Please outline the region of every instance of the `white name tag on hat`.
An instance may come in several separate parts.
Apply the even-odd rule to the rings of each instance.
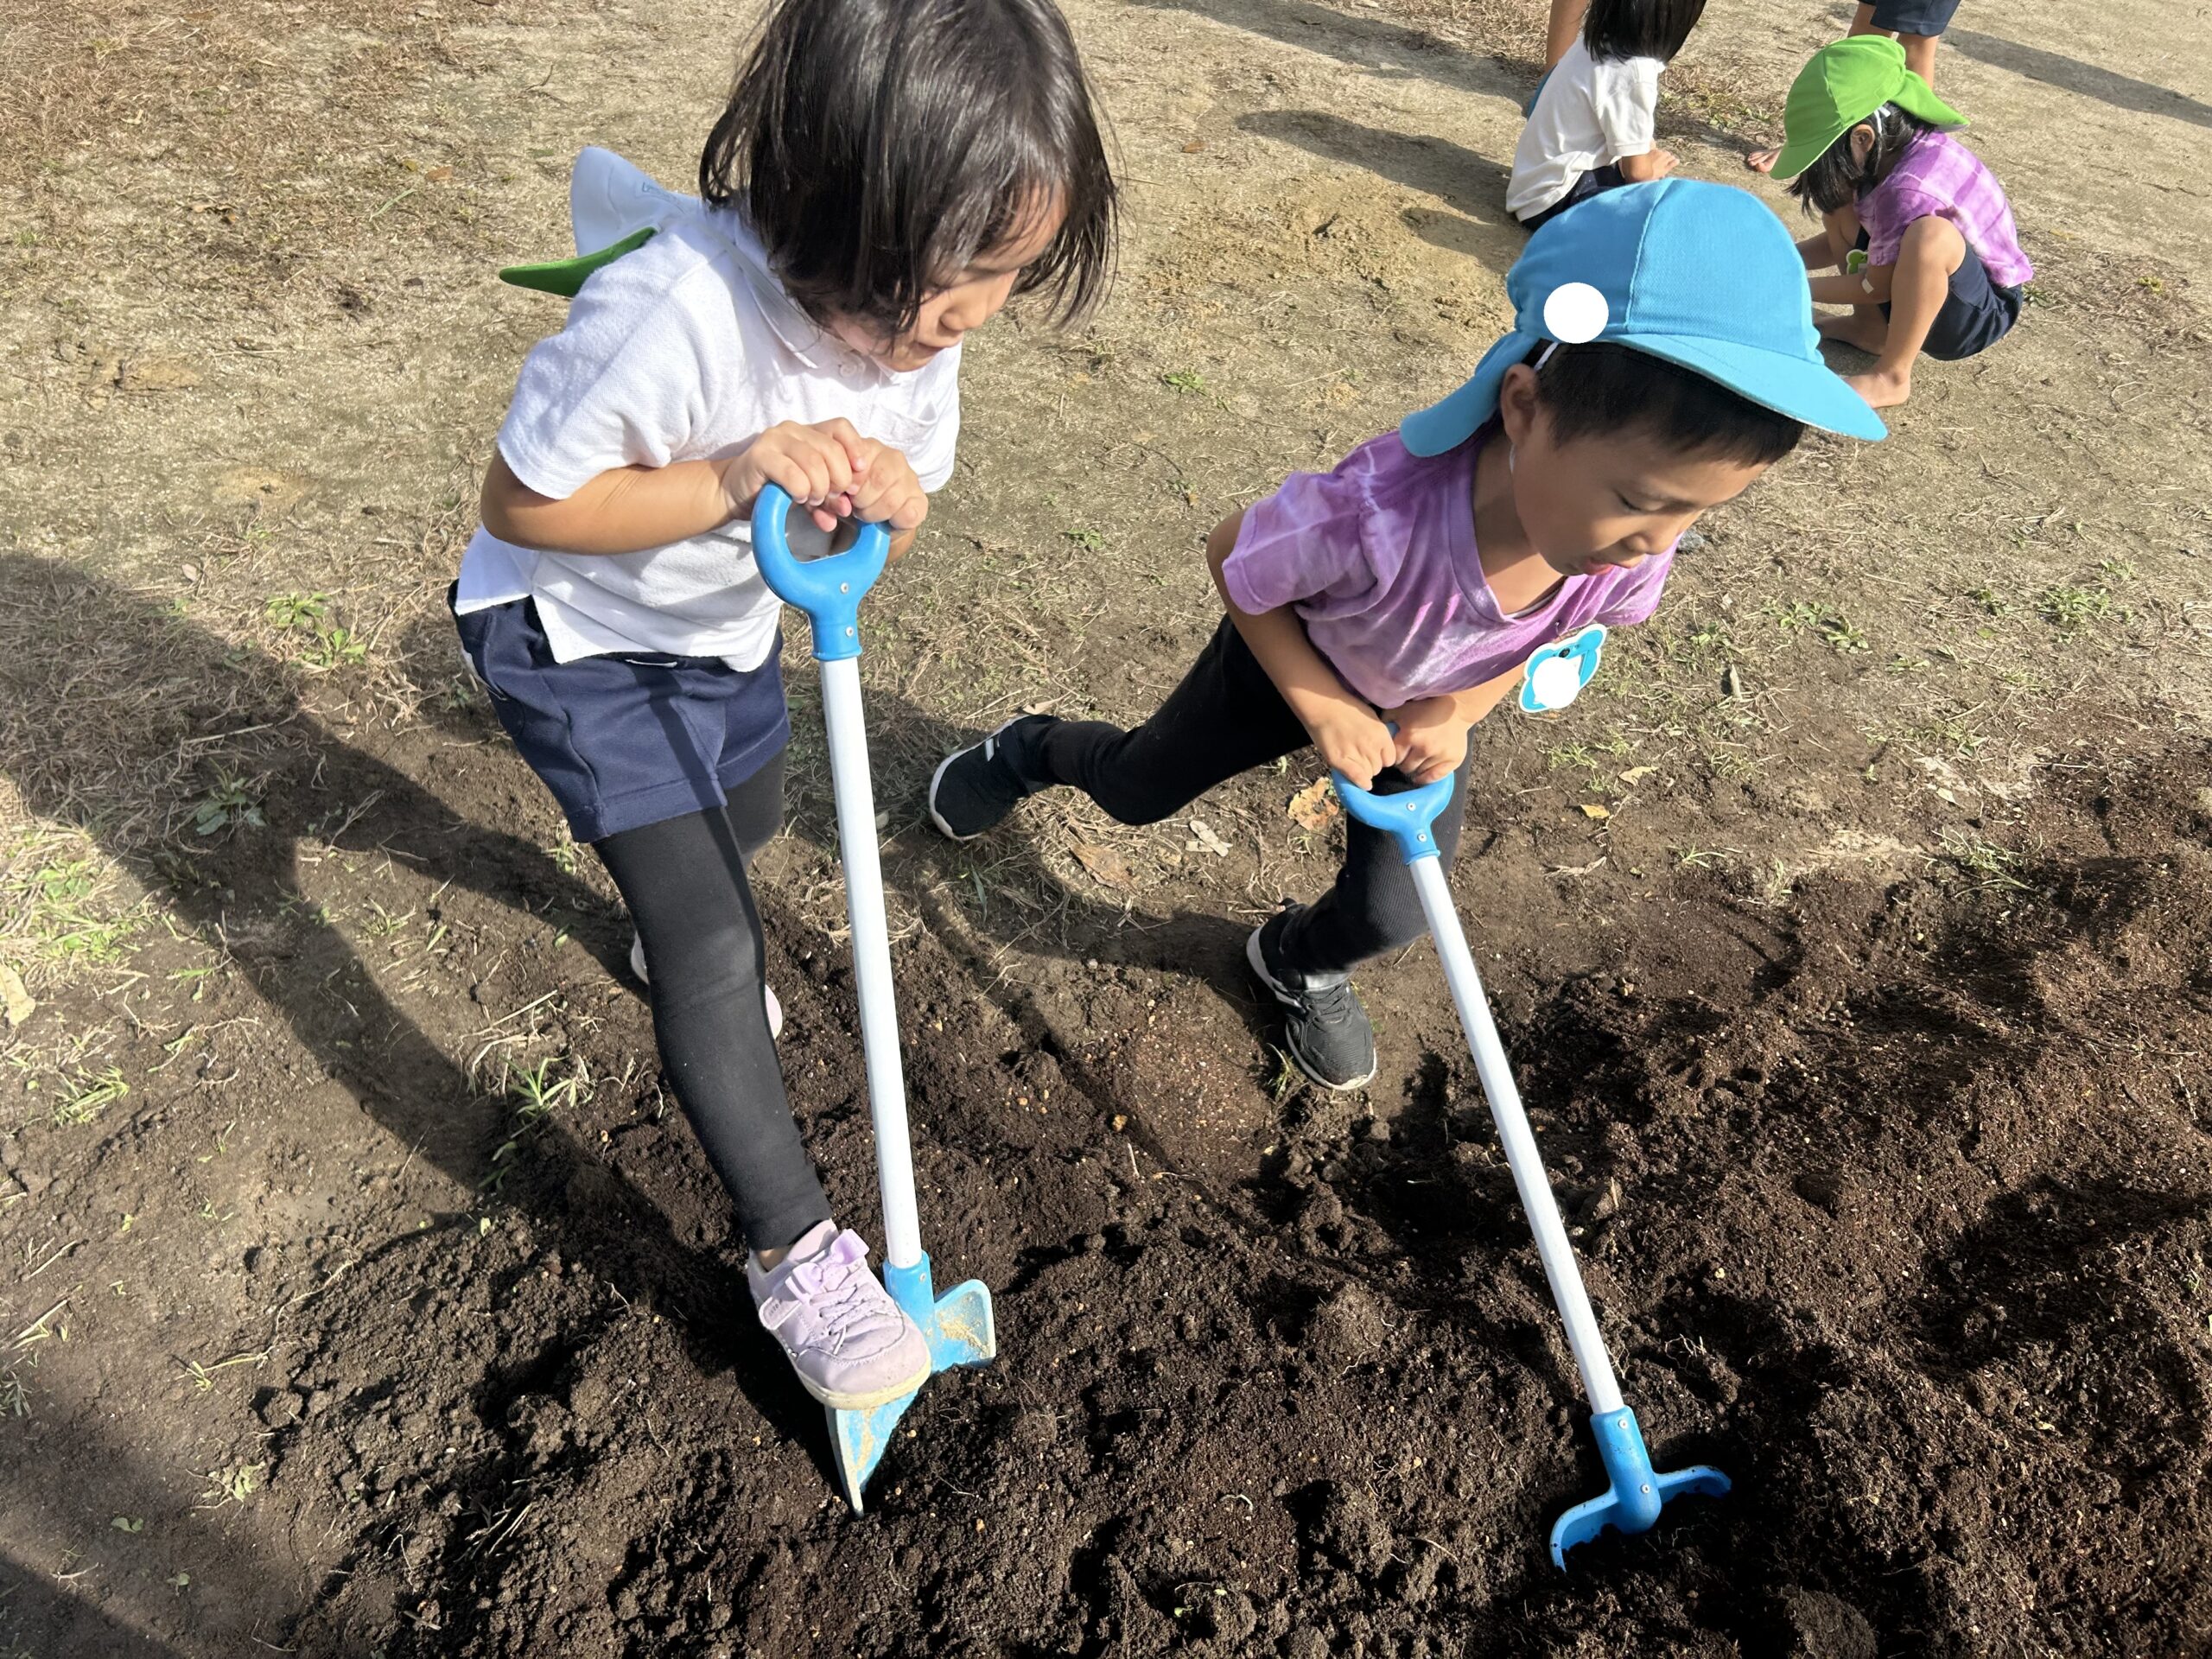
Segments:
[[[1598,671],[1606,631],[1602,624],[1592,624],[1567,639],[1544,647],[1527,659],[1519,702],[1524,713],[1554,713],[1570,705]]]

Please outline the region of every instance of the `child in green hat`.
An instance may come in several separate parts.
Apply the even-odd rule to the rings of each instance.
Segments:
[[[1792,86],[1785,109],[1785,142],[1773,171],[1823,224],[1823,232],[1798,244],[1810,272],[1814,302],[1852,308],[1819,321],[1821,334],[1869,351],[1878,359],[1872,370],[1845,378],[1878,409],[1906,402],[1915,363],[1922,353],[1946,361],[1970,358],[1994,344],[2018,321],[2032,267],[2021,251],[2009,201],[1989,168],[1948,131],[1967,123],[1909,68],[1896,41],[1866,35],[1833,43],[1815,54]]]

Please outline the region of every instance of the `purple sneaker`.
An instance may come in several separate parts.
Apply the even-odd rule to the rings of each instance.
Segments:
[[[928,1341],[867,1266],[868,1248],[858,1235],[825,1220],[804,1235],[777,1268],[765,1272],[752,1261],[746,1270],[761,1323],[781,1344],[802,1384],[813,1396],[832,1408],[864,1411],[916,1390],[931,1373]]]

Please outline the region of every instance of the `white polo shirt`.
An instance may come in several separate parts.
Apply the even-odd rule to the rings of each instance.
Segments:
[[[515,477],[539,494],[563,499],[607,469],[730,456],[779,422],[816,423],[842,416],[864,435],[903,452],[926,491],[941,489],[952,473],[958,425],[957,345],[915,372],[892,372],[820,328],[783,292],[753,235],[734,212],[667,196],[673,207],[650,242],[592,274],[570,305],[565,327],[531,350],[497,443]],[[454,607],[464,613],[530,596],[557,661],[633,650],[721,658],[741,671],[760,667],[775,639],[779,605],[756,572],[747,522],[741,517],[704,535],[643,551],[602,556],[523,549],[478,529],[464,553]],[[826,549],[827,537],[795,519],[791,540],[802,558]]]
[[[1550,73],[1518,141],[1506,201],[1510,213],[1524,219],[1549,207],[1562,199],[1583,174],[1630,156],[1646,154],[1653,148],[1659,79],[1666,62],[1653,56],[1598,61],[1578,38]]]

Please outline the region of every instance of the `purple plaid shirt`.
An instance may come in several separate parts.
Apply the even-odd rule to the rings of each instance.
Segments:
[[[1871,266],[1895,265],[1903,236],[1914,220],[1933,215],[1949,219],[1980,257],[1993,284],[2018,288],[2033,278],[2033,268],[2019,247],[2012,209],[2001,186],[1981,160],[1948,133],[1930,130],[1917,137],[1885,179],[1859,200],[1857,213],[1868,237],[1867,259]]]

